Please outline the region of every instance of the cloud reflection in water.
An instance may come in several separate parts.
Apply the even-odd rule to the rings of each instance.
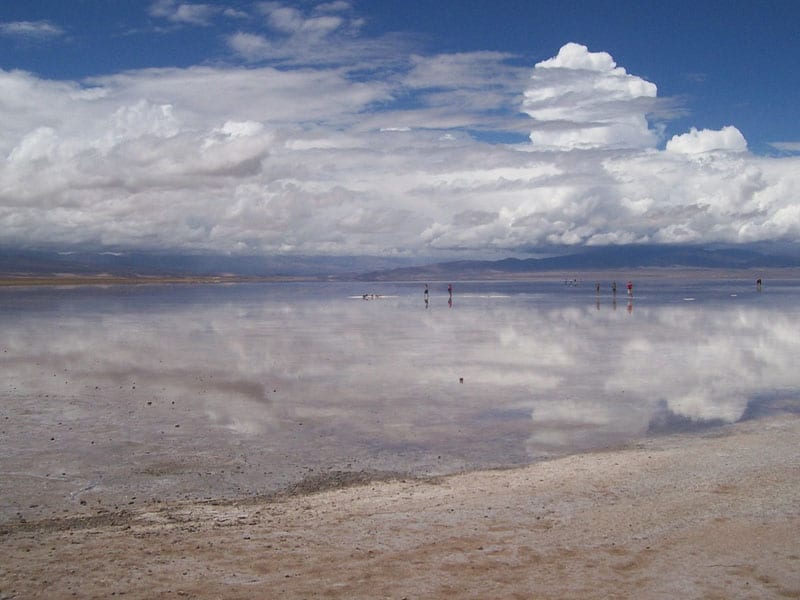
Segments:
[[[130,293],[126,290],[35,292],[37,303],[25,304],[24,292],[4,296],[3,348],[9,394],[83,399],[72,410],[107,411],[107,418],[125,421],[129,402],[181,405],[188,426],[230,443],[322,454],[322,458],[397,453],[448,454],[469,466],[513,464],[540,457],[616,443],[648,432],[693,424],[733,422],[743,417],[754,398],[773,393],[796,400],[800,377],[792,359],[800,354],[800,337],[793,335],[799,314],[791,302],[766,306],[742,298],[688,303],[662,303],[654,296],[628,313],[622,296],[617,311],[608,302],[598,311],[591,295],[539,290],[536,284],[519,284],[510,295],[491,294],[493,283],[457,295],[452,310],[436,295],[426,311],[419,286],[393,286],[380,300],[351,299],[352,289],[342,284],[296,286],[275,284],[193,289],[168,288]]]

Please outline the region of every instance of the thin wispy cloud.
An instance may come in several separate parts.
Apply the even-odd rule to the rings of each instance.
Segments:
[[[411,48],[405,35],[387,34],[377,37],[366,37],[361,35],[364,19],[357,16],[348,2],[332,2],[309,7],[305,10],[280,2],[262,2],[256,4],[255,20],[250,23],[250,29],[232,32],[225,37],[232,53],[250,63],[276,64],[289,67],[336,66],[355,72],[364,70],[389,69],[408,60]]]
[[[800,142],[773,142],[769,144],[774,148],[783,152],[796,152],[800,153]]]
[[[187,3],[176,0],[158,0],[150,6],[149,12],[151,16],[165,19],[174,23],[201,26],[206,26],[210,24],[213,17],[225,10],[217,5],[201,3]]]
[[[6,22],[0,23],[0,35],[8,37],[37,41],[61,37],[65,35],[65,31],[57,25],[48,21],[17,21],[15,22]]]

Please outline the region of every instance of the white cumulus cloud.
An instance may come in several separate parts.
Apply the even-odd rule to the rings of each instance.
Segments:
[[[718,131],[695,129],[672,138],[662,150],[658,124],[649,119],[660,102],[655,85],[619,67],[610,55],[569,43],[552,57],[526,70],[513,65],[506,54],[483,52],[428,56],[410,52],[387,69],[383,54],[364,59],[372,68],[354,73],[329,57],[319,63],[267,65],[141,69],[78,81],[54,81],[17,71],[0,71],[0,244],[97,244],[113,250],[128,247],[264,253],[420,255],[424,257],[521,253],[536,246],[647,243],[800,241],[800,157],[756,157],[734,125]],[[347,22],[333,29],[333,22],[315,29],[323,38],[334,35],[339,59],[378,43],[340,35],[356,20],[349,3],[335,2],[300,13],[280,13],[285,40],[251,40],[254,54],[261,47],[274,58],[307,35],[313,19],[332,15]],[[484,133],[529,134],[531,142],[512,144],[485,141]],[[285,7],[270,2],[262,7],[266,18]]]
[[[666,145],[666,151],[685,154],[697,154],[715,151],[738,152],[745,152],[747,148],[747,142],[739,130],[733,126],[726,126],[719,130],[699,130],[692,128],[688,133],[674,136]]]

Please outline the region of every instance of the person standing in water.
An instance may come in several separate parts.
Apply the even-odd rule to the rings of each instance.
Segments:
[[[631,281],[628,281],[627,284],[627,292],[628,296],[632,296],[633,294],[633,285]]]
[[[424,293],[424,299],[425,307],[428,308],[429,302],[429,293],[428,284],[425,284]]]

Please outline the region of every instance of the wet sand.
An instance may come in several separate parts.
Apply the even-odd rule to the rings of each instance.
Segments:
[[[701,434],[650,438],[628,448],[570,456],[517,469],[465,473],[432,480],[371,481],[359,475],[334,474],[272,497],[142,504],[116,511],[1,524],[0,598],[398,598],[800,598],[800,417],[785,416],[720,428]]]

